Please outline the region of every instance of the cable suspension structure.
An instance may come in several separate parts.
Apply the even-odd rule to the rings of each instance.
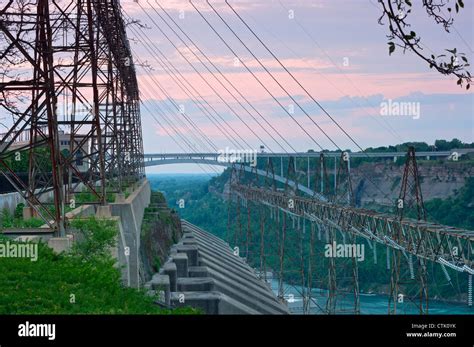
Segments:
[[[274,81],[288,96],[302,111],[307,117],[324,135],[337,149],[341,150],[340,148],[334,141],[309,114],[282,84],[268,69],[261,61],[253,52],[253,51],[249,49],[248,45],[242,40],[224,19],[209,1],[207,0],[207,3],[212,9],[222,22],[246,49],[265,71]],[[277,60],[281,66],[281,61]],[[285,66],[284,69],[289,72]]]
[[[190,3],[201,17],[205,21],[209,27],[219,38],[230,51],[239,59],[242,64],[252,75],[257,81],[272,97],[280,106],[296,123],[318,146],[323,151],[325,150],[293,116],[268,89],[254,73],[245,63],[242,59],[220,34],[217,31],[214,27],[202,13],[194,4],[191,0],[189,0]],[[252,51],[240,38],[230,26],[225,21],[222,17],[207,0],[208,5],[212,8],[214,12],[224,24],[233,34],[252,56],[267,73],[280,87],[299,107],[306,115],[310,119],[312,120],[323,133],[339,151],[344,152],[327,133],[320,127],[294,98],[281,84]],[[365,177],[374,187],[384,195],[384,198],[392,203],[388,193],[384,192],[370,177]]]
[[[307,63],[309,67],[311,67],[313,71],[323,78],[329,84],[336,90],[338,91],[341,96],[345,96],[349,94],[341,89],[334,83],[311,62],[301,56],[285,42],[266,27],[262,23],[258,23],[256,19],[251,14],[247,14],[251,19],[255,26],[259,27],[271,36],[275,40],[285,47],[296,58]],[[380,107],[371,103],[365,98],[361,97],[367,106],[362,105],[357,99],[350,97],[347,100],[353,105],[366,111],[367,114],[386,130],[401,143],[405,142],[399,133],[395,131],[388,121],[384,118],[381,118],[373,115],[371,110],[369,108],[375,109]],[[361,96],[365,94],[344,71],[313,37],[307,32],[299,21],[295,17],[294,20],[298,25],[310,39],[323,53],[329,61],[353,87]],[[285,10],[286,8],[281,4],[281,0],[280,3]]]
[[[217,72],[233,89],[260,117],[294,152],[298,152],[296,150],[289,142],[255,107],[235,86],[209,58],[203,51],[176,22],[160,4],[159,2],[155,0],[155,2],[166,15],[168,17],[190,42],[202,55],[206,60]],[[187,46],[188,49],[214,77],[239,104],[273,140],[286,154],[288,152],[285,147],[278,141],[274,137],[247,109],[224,85],[215,75],[203,62],[195,52]],[[174,32],[176,36],[180,38],[181,42],[186,45],[184,41],[171,27],[166,21],[155,9],[152,5],[148,2],[156,13],[157,13],[165,24]]]
[[[163,53],[150,39],[143,31],[140,27],[139,29],[142,34],[138,33],[132,26],[131,30],[143,40],[141,42],[147,51],[152,55],[155,60],[161,67],[171,78],[182,92],[188,96],[193,102],[223,135],[226,138],[235,146],[238,148],[244,148],[240,142],[219,122],[219,120],[210,113],[207,108],[211,109],[224,124],[242,141],[241,137],[214,108],[207,101],[181,73],[166,57]],[[193,91],[207,106],[208,107],[203,106],[201,102],[193,95]],[[147,45],[142,37],[145,36],[148,42]],[[183,83],[186,82],[189,88]],[[158,52],[159,56],[156,55]]]
[[[253,77],[262,87],[283,110],[287,114],[288,114],[303,132],[322,150],[324,149],[316,140],[301,124],[287,109],[278,99],[261,81],[256,75],[239,56],[234,50],[223,38],[215,29],[209,22],[205,16],[197,8],[191,0],[190,3],[199,14],[201,17],[224,44],[232,53],[235,57],[239,58],[239,60],[246,69]]]
[[[218,97],[227,107],[242,123],[262,144],[272,152],[274,152],[270,148],[265,142],[242,118],[228,103],[214,87],[208,82],[206,78],[203,77],[201,72],[200,72],[196,68],[182,52],[170,38],[161,28],[151,16],[143,8],[140,3],[139,5],[141,8],[156,27],[170,43],[176,50],[179,54],[198,75],[201,79]],[[252,147],[245,141],[246,145],[250,148]]]

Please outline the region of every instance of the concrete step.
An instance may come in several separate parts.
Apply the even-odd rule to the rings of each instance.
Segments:
[[[179,307],[191,306],[200,309],[207,314],[216,315],[233,315],[237,314],[244,315],[255,315],[261,313],[229,297],[222,293],[215,291],[210,292],[192,292],[172,293],[171,298],[172,305]]]
[[[222,268],[218,264],[214,264],[210,262],[204,262],[209,269],[209,275],[217,281],[217,288],[221,287],[222,290],[225,287],[224,293],[238,300],[238,298],[248,305],[247,300],[250,300],[254,306],[261,306],[263,310],[268,307],[281,313],[287,312],[287,309],[281,305],[271,291],[266,288],[262,288],[258,282],[261,281],[257,278],[252,280],[244,279],[237,274]]]
[[[249,272],[250,275],[254,275],[252,268],[245,263],[241,258],[235,255],[231,252],[227,252],[221,249],[213,247],[204,242],[198,240],[198,248],[200,252],[203,252],[221,260],[230,265],[243,271]]]
[[[198,308],[208,314],[288,314],[288,308],[277,300],[270,288],[261,280],[257,276],[254,271],[244,260],[234,253],[227,243],[215,236],[185,221],[181,221],[184,233],[183,237],[177,244],[172,246],[169,259],[165,263],[158,275],[155,275],[148,285],[150,291],[158,291],[165,287],[170,293],[163,292],[165,298],[169,297],[169,301],[172,306],[190,306]]]

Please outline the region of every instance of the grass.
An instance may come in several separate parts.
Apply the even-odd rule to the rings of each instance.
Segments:
[[[149,296],[143,291],[122,286],[120,272],[115,265],[115,261],[106,250],[111,246],[116,234],[116,228],[112,222],[90,219],[82,221],[75,222],[75,227],[79,229],[83,242],[77,244],[70,253],[57,254],[41,242],[38,246],[38,260],[34,262],[25,258],[0,258],[0,314],[195,314],[199,312],[191,308],[182,308],[174,310],[162,309],[152,302],[156,299]]]

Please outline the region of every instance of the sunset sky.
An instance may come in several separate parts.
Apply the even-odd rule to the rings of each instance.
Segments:
[[[332,0],[300,1],[278,0],[235,1],[229,2],[249,25],[310,93],[362,147],[396,144],[405,141],[425,141],[430,143],[439,138],[450,139],[455,137],[468,142],[474,141],[473,112],[473,95],[456,85],[456,80],[432,71],[425,63],[409,52],[403,54],[399,49],[389,57],[386,35],[388,28],[377,23],[381,11],[376,0]],[[156,47],[161,50],[185,78],[248,144],[257,149],[262,142],[227,107],[181,56],[178,51],[157,28],[159,26],[208,82],[221,94],[223,98],[262,140],[275,152],[282,150],[237,103],[165,24],[156,12],[160,14],[177,30],[174,25],[154,1],[122,2],[126,14],[146,25],[142,32],[136,25],[128,28],[137,65],[144,62],[153,68],[153,77],[142,67],[138,67],[141,96],[145,106],[142,110],[145,152],[183,151],[151,117],[149,110],[173,133],[157,111],[158,104],[174,118],[179,114],[154,82],[158,82],[203,132],[221,149],[232,145],[179,88],[161,67],[156,57]],[[299,151],[320,148],[290,118],[242,65],[234,66],[235,55],[220,41],[188,1],[159,1],[183,30],[269,122]],[[219,13],[269,70],[340,148],[358,149],[300,88],[252,35],[223,1],[210,1]],[[437,55],[455,47],[471,60],[473,43],[472,4],[466,3],[467,8],[455,18],[455,27],[449,35],[441,27],[431,22],[421,8],[416,8],[410,19],[413,30],[420,34],[426,51]],[[335,147],[257,63],[204,1],[193,1],[203,14],[249,67],[254,72],[286,108],[294,106],[294,116],[322,147],[330,149]],[[381,102],[389,100],[420,103],[420,117],[380,115]],[[190,136],[191,128],[183,125],[174,129]],[[275,133],[270,131],[287,150],[292,151]],[[263,121],[253,110],[246,108],[264,125]],[[200,56],[196,47],[190,47]]]
[[[145,153],[211,150],[210,142],[216,149],[237,148],[237,141],[246,149],[257,149],[264,143],[268,151],[304,151],[337,148],[358,150],[357,146],[342,132],[264,48],[222,0],[209,1],[227,23],[311,118],[306,115],[262,68],[204,0],[194,0],[195,5],[241,59],[240,61],[221,41],[187,0],[136,1],[121,0],[126,20],[139,20],[141,25],[129,25],[127,29],[137,69],[142,102],[142,118]],[[310,94],[362,148],[395,144],[408,141],[422,141],[433,143],[435,139],[459,139],[466,142],[474,142],[474,101],[472,92],[456,86],[456,78],[441,75],[409,51],[404,54],[399,48],[389,57],[387,41],[388,27],[377,24],[382,11],[376,0],[228,0],[231,5]],[[412,30],[422,37],[423,51],[428,55],[444,54],[446,49],[458,48],[471,61],[473,57],[473,29],[474,3],[465,1],[465,9],[455,16],[454,28],[448,34],[429,17],[416,0],[413,11],[408,18]],[[381,115],[381,103],[389,101],[415,103],[421,108],[419,118],[408,115]],[[203,51],[212,62],[265,119],[261,118],[232,88],[219,74],[214,74],[233,94],[228,93],[195,56],[193,52],[215,72],[198,50]],[[160,4],[197,46],[184,45],[161,19],[160,14],[183,39],[187,40],[162,10]],[[195,90],[207,102],[203,106],[222,125],[217,127],[179,86],[195,96]],[[177,84],[165,71],[159,49],[179,72]],[[280,107],[247,70],[244,63],[277,99]],[[222,133],[229,134],[239,140],[232,142]],[[304,130],[284,111],[289,111]],[[197,72],[185,61],[181,54],[192,63]],[[182,168],[170,167],[165,170],[173,172]],[[175,105],[182,108],[186,115],[180,114]],[[203,132],[208,139],[197,139]],[[174,122],[174,127],[168,124],[166,117]],[[175,46],[170,43],[160,29],[169,37]],[[233,98],[244,103],[245,109]],[[252,117],[265,127],[265,131]],[[212,87],[222,96],[217,96]],[[267,126],[267,121],[276,131]],[[281,139],[280,134],[291,146]]]

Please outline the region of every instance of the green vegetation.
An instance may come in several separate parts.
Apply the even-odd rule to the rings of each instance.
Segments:
[[[89,191],[84,190],[84,191],[75,194],[75,202],[76,206],[83,205],[81,204],[86,204],[95,202],[99,201],[96,195]],[[115,200],[115,194],[113,193],[106,193],[106,201],[110,203],[114,202]]]
[[[8,153],[9,155],[5,160],[6,164],[16,173],[24,172],[28,172],[30,154],[29,150],[24,150],[22,151],[13,151]],[[51,166],[50,151],[46,148],[37,148],[33,150],[33,157],[37,167],[42,171],[51,171],[52,167]]]
[[[86,261],[90,261],[97,258],[102,259],[107,259],[110,254],[110,249],[116,245],[116,237],[118,233],[116,220],[101,220],[99,221],[94,218],[90,218],[88,219],[81,219],[73,220],[71,224],[72,227],[77,230],[77,235],[79,242],[74,243],[71,254]]]
[[[474,230],[474,215],[473,211],[474,205],[474,177],[470,177],[467,181],[465,186],[454,196],[446,199],[434,199],[425,203],[425,207],[428,213],[428,218],[436,222],[447,225]]]
[[[177,177],[167,176],[148,176],[153,188],[163,191],[171,206],[181,199],[185,200],[185,208],[176,208],[181,217],[230,242],[232,246],[238,245],[242,256],[246,256],[247,208],[241,206],[241,215],[240,222],[236,219],[237,203],[232,204],[232,215],[230,221],[230,229],[228,229],[229,218],[227,197],[223,193],[225,184],[230,174],[227,169],[222,175],[211,179],[203,175]],[[429,220],[440,223],[474,230],[474,216],[471,211],[474,204],[474,178],[470,178],[464,187],[453,197],[445,200],[437,199],[425,202]],[[363,292],[387,292],[390,272],[386,268],[385,264],[386,254],[386,247],[377,245],[377,254],[378,264],[374,263],[372,250],[365,240],[357,239],[357,243],[365,243],[366,261],[359,263],[359,271],[360,287]],[[447,283],[441,268],[429,262],[430,297],[436,297],[458,299],[458,293],[465,293],[467,287],[466,276],[459,276],[456,272],[447,269],[453,280],[452,284]],[[277,242],[278,238],[274,220],[269,220],[267,215],[265,226],[265,237],[267,270],[272,269],[276,271],[279,267],[278,248]],[[250,250],[248,260],[252,266],[259,267],[260,241],[259,207],[249,202],[251,219],[250,225],[251,235]],[[286,244],[286,268],[296,270],[300,268],[300,246],[299,231],[292,227],[292,221],[288,219],[288,232]],[[323,234],[322,240],[315,242],[315,256],[319,261],[312,266],[316,286],[325,286],[317,281],[327,275],[327,260],[322,253],[325,245],[325,239]],[[285,282],[299,284],[300,276],[297,271],[289,271],[285,278]],[[374,204],[373,208],[383,210]],[[390,212],[391,208],[386,208],[386,212]],[[307,231],[305,244],[309,235]],[[308,223],[305,228],[310,229]]]
[[[228,175],[227,170],[222,176],[216,177],[209,182],[209,176],[205,175],[188,175],[180,177],[170,176],[148,176],[152,189],[162,191],[164,195],[162,201],[168,201],[169,206],[176,209],[181,217],[223,238],[226,228],[227,214],[227,203],[220,197],[208,191],[211,185],[218,191],[222,191],[225,180]],[[178,201],[184,199],[184,208],[179,208]]]
[[[160,270],[161,266],[166,260],[169,254],[169,250],[173,244],[177,243],[180,238],[181,231],[179,217],[174,210],[168,208],[164,197],[162,193],[154,191],[151,196],[151,202],[149,206],[145,211],[141,232],[141,247],[144,269],[147,275],[151,276]]]
[[[450,141],[442,140],[436,140],[432,146],[424,142],[408,142],[392,146],[383,146],[374,148],[370,147],[364,150],[367,153],[371,153],[376,152],[380,153],[389,152],[406,152],[410,146],[414,147],[416,152],[446,151],[449,151],[455,149],[474,148],[474,143],[465,143],[455,138]],[[383,162],[387,161],[386,159],[376,158],[353,158],[351,161],[351,167],[357,167],[366,162]],[[460,162],[472,160],[467,154],[459,158]],[[390,165],[401,166],[404,164],[404,160],[398,160],[395,162]],[[427,161],[425,160],[418,159],[419,165]]]
[[[24,205],[25,204],[19,203],[16,208],[14,214],[11,214],[9,210],[5,208],[0,211],[0,229],[5,228],[37,228],[45,224],[44,221],[38,218],[33,218],[26,220],[23,219],[22,213]]]
[[[75,245],[70,253],[55,254],[51,249],[42,243],[38,244],[38,259],[35,263],[26,258],[0,258],[0,314],[193,314],[198,311],[188,308],[172,310],[163,310],[153,303],[154,298],[146,295],[144,291],[128,288],[122,286],[120,272],[110,254],[110,248],[114,243],[118,230],[112,221],[89,219],[81,221],[74,222],[74,226],[78,228],[81,241]],[[2,238],[0,242],[6,242]]]

